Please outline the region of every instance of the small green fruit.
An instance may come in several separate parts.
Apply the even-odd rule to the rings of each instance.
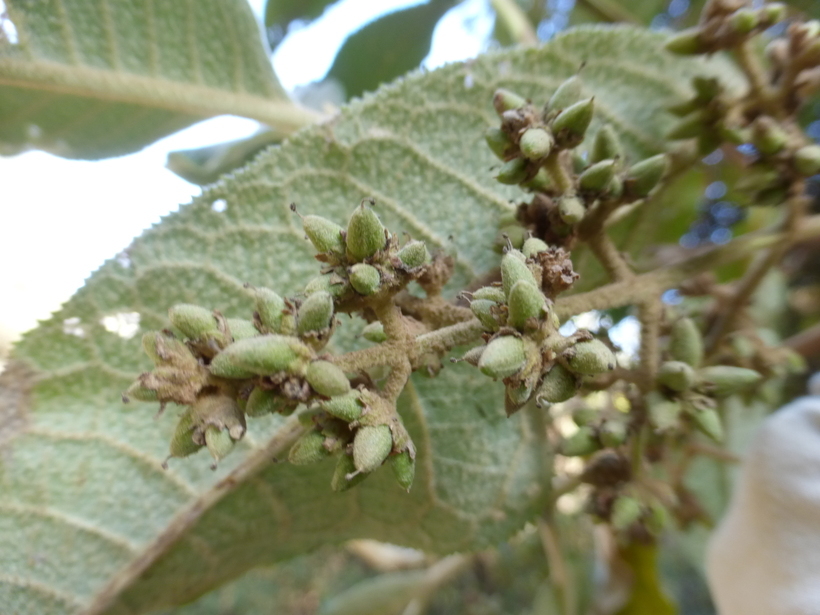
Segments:
[[[330,272],[318,276],[309,281],[304,290],[304,295],[309,296],[319,292],[326,292],[335,298],[341,297],[350,290],[351,286],[348,280],[347,280],[340,275],[334,272]]]
[[[668,160],[666,154],[660,154],[641,161],[630,167],[626,175],[625,182],[625,186],[631,195],[640,198],[646,197],[658,184],[666,172],[668,165]]]
[[[226,378],[247,378],[254,375],[268,375],[284,371],[290,372],[297,371],[312,355],[310,349],[294,337],[270,334],[242,340],[233,343],[218,354],[212,361],[209,368],[213,375]]]
[[[195,424],[191,408],[187,408],[180,418],[176,427],[170,443],[170,456],[179,458],[188,456],[198,451],[204,445],[194,442],[193,435],[195,428]]]
[[[574,75],[562,83],[555,91],[551,97],[547,105],[548,112],[552,113],[560,111],[582,100],[584,92],[583,83],[580,77]]]
[[[795,168],[803,175],[810,176],[820,173],[820,145],[810,145],[799,148],[795,154],[794,161]]]
[[[523,158],[515,158],[504,163],[498,171],[495,179],[503,184],[510,185],[518,184],[525,180],[527,176],[527,161]]]
[[[430,254],[425,243],[421,241],[413,241],[408,242],[404,247],[400,249],[397,255],[399,259],[406,268],[413,269],[430,262],[431,258]]]
[[[132,399],[145,402],[154,402],[158,401],[158,395],[156,391],[145,387],[139,379],[136,379],[123,394],[123,400],[126,402]]]
[[[705,387],[716,396],[721,397],[728,396],[753,386],[762,379],[762,375],[754,370],[740,367],[720,365],[701,368],[697,373],[699,385]]]
[[[519,147],[523,156],[528,159],[534,161],[542,160],[548,156],[553,146],[553,140],[550,132],[542,128],[529,128],[521,136],[519,142]]]
[[[234,441],[231,437],[229,431],[226,429],[210,425],[205,430],[205,439],[206,445],[214,460],[217,463],[231,452],[234,447]]]
[[[282,413],[283,409],[286,412],[291,403],[273,391],[264,389],[257,386],[253,390],[247,400],[244,411],[247,416],[252,417],[256,417],[274,413]]]
[[[369,341],[376,343],[384,342],[387,338],[386,333],[385,335],[383,324],[377,320],[365,326],[362,332],[362,337]]]
[[[606,191],[615,174],[616,168],[616,161],[613,159],[606,159],[592,165],[583,172],[579,178],[579,188],[584,191],[598,193]]]
[[[477,367],[481,357],[486,347],[487,346],[478,346],[471,349],[464,354],[461,359],[469,364]]]
[[[352,390],[345,394],[320,402],[320,408],[329,414],[348,423],[356,420],[360,418],[363,412],[363,407],[359,391]]]
[[[494,331],[498,330],[502,323],[501,316],[498,310],[498,303],[488,300],[481,299],[470,302],[470,309],[487,331]]]
[[[306,234],[316,250],[320,253],[333,253],[339,255],[345,254],[346,246],[343,234],[343,230],[341,226],[325,218],[314,215],[309,215],[302,218],[303,227]]]
[[[595,163],[610,159],[619,160],[624,160],[624,151],[616,131],[610,124],[606,124],[597,132],[593,142],[590,154],[590,162]]]
[[[565,456],[583,456],[588,455],[600,449],[601,445],[596,436],[593,428],[589,426],[582,426],[573,434],[561,442],[558,448],[558,453]]]
[[[583,202],[577,197],[573,195],[563,195],[558,202],[558,213],[562,220],[567,224],[572,225],[576,224],[582,220],[586,212]]]
[[[521,184],[521,187],[533,192],[547,192],[551,190],[553,186],[553,184],[548,172],[542,167],[538,169],[538,170],[535,176]]]
[[[566,401],[576,395],[578,388],[578,384],[574,375],[568,370],[560,364],[555,364],[544,377],[536,393],[536,402],[558,403]]]
[[[178,304],[169,309],[168,313],[171,324],[175,327],[187,337],[191,339],[200,339],[208,336],[219,335],[219,331],[217,321],[212,310],[200,306],[189,304]]]
[[[485,132],[485,139],[492,152],[500,159],[505,160],[508,153],[513,146],[513,143],[507,134],[499,128],[495,127],[490,127]]]
[[[788,133],[780,127],[773,118],[766,116],[759,116],[752,125],[752,142],[761,153],[768,156],[776,154],[784,148],[789,140]]]
[[[525,365],[527,360],[525,344],[523,340],[513,336],[502,336],[494,339],[486,346],[478,365],[481,372],[494,379],[501,379],[509,377],[519,372]]]
[[[695,370],[688,364],[682,361],[666,361],[660,367],[658,371],[657,378],[658,383],[676,392],[682,392],[687,390],[692,387],[696,379]]]
[[[501,265],[502,287],[505,297],[509,297],[512,288],[517,282],[522,280],[527,281],[537,287],[535,277],[526,264],[524,255],[519,250],[510,250],[502,256]]]
[[[742,8],[729,15],[729,23],[733,31],[738,34],[742,35],[751,34],[759,24],[759,16],[758,11],[748,8]]]
[[[324,443],[325,439],[324,435],[314,429],[301,436],[289,451],[288,460],[292,465],[309,465],[320,461],[330,456],[329,451],[325,448]]]
[[[579,428],[587,425],[591,425],[599,419],[600,415],[600,411],[588,406],[581,406],[573,410],[572,415],[572,420]]]
[[[585,375],[595,375],[613,370],[617,364],[614,354],[604,343],[597,339],[587,341],[579,342],[565,352],[570,368],[577,373]]]
[[[701,37],[699,28],[690,28],[680,32],[668,39],[664,46],[666,50],[679,55],[693,55],[705,53],[708,49],[704,44]]]
[[[365,473],[358,473],[351,455],[341,454],[338,459],[331,482],[331,488],[337,492],[343,492],[353,487],[363,481],[369,475]]]
[[[529,237],[524,243],[521,250],[526,258],[530,258],[539,253],[549,250],[549,245],[541,239],[534,237]]]
[[[360,261],[373,256],[380,250],[384,248],[386,242],[385,229],[375,212],[363,203],[355,209],[349,220],[347,228],[347,250],[353,261]]]
[[[527,100],[521,96],[506,89],[497,89],[493,96],[493,105],[499,116],[502,116],[504,112],[524,107],[527,104]]]
[[[697,429],[709,437],[717,442],[723,441],[724,433],[721,419],[716,409],[711,407],[697,407],[689,405],[687,411]]]
[[[588,98],[565,108],[554,120],[551,127],[557,144],[563,148],[572,148],[581,143],[594,114],[594,98]]]
[[[409,492],[413,482],[415,473],[415,460],[411,456],[409,451],[406,450],[390,458],[392,468],[397,481],[402,488]]]
[[[680,416],[682,408],[679,400],[672,400],[668,399],[656,392],[652,392],[646,396],[646,404],[650,421],[657,431],[662,432],[676,430],[680,424]]]
[[[533,386],[526,383],[523,383],[516,386],[512,386],[508,385],[506,388],[506,396],[516,409],[526,403],[532,395],[533,390]],[[508,409],[508,415],[510,412]]]
[[[643,513],[643,508],[640,502],[636,499],[632,497],[624,495],[619,495],[616,499],[612,507],[610,521],[614,529],[620,532],[624,532],[640,519]]]
[[[759,10],[761,21],[768,25],[777,23],[784,20],[787,15],[788,9],[786,3],[773,2],[764,4]]]
[[[250,320],[230,318],[226,321],[233,341],[258,336],[259,332]]]
[[[681,318],[673,324],[670,335],[668,351],[671,358],[677,361],[681,361],[695,368],[698,368],[703,358],[703,338],[697,326],[693,320],[689,318]]]
[[[520,280],[513,285],[510,293],[508,303],[509,307],[508,324],[521,331],[527,329],[532,319],[538,320],[544,315],[546,308],[546,299],[542,292],[533,284],[526,280]]]
[[[506,297],[502,288],[497,286],[485,286],[475,291],[472,295],[473,300],[489,300],[500,304],[506,302]]]
[[[281,333],[282,322],[285,305],[283,298],[273,291],[267,288],[259,287],[255,289],[256,309],[261,324],[266,328],[268,333]]]
[[[373,294],[379,290],[381,279],[378,269],[370,265],[362,263],[358,263],[350,268],[349,277],[350,283],[357,292],[365,296]]]
[[[310,332],[321,331],[329,327],[333,316],[334,310],[333,297],[328,293],[323,291],[319,291],[308,296],[299,308],[297,314],[297,322],[296,326],[298,335],[304,335]]]
[[[343,370],[334,364],[327,361],[319,360],[313,362],[308,366],[305,378],[316,393],[326,397],[331,397],[343,395],[350,391],[350,383]]]
[[[380,466],[391,452],[393,445],[392,433],[387,425],[377,425],[375,426],[363,426],[358,429],[354,438],[353,447],[353,458],[355,467],[359,472],[366,473],[372,472]]]
[[[493,248],[496,252],[501,253],[511,245],[513,248],[520,249],[525,241],[527,233],[523,227],[516,223],[500,228],[496,234],[493,244]]]

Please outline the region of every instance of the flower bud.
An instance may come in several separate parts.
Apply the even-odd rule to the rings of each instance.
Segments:
[[[404,247],[400,249],[397,255],[399,259],[406,268],[411,269],[422,266],[430,261],[431,257],[426,245],[423,241],[413,241],[408,242]]]
[[[358,263],[350,268],[349,275],[350,283],[355,290],[362,295],[367,296],[373,294],[379,290],[381,279],[378,269],[370,265],[362,263]]]
[[[294,465],[308,465],[316,463],[330,456],[330,452],[324,447],[325,435],[314,429],[301,436],[291,448],[288,455],[288,461]]]
[[[752,142],[762,155],[774,155],[781,151],[786,145],[789,139],[788,135],[777,123],[773,118],[766,116],[759,116],[752,125]]]
[[[496,252],[501,253],[511,245],[514,249],[520,249],[525,241],[527,232],[521,225],[516,223],[500,228],[494,240],[493,248]]]
[[[527,176],[527,164],[525,158],[514,158],[501,166],[495,178],[500,183],[508,185],[515,185],[525,180]]]
[[[542,160],[548,156],[553,146],[553,140],[551,134],[543,128],[529,128],[521,136],[519,142],[519,147],[522,154],[525,158],[534,161]]]
[[[251,321],[243,319],[238,319],[233,318],[227,319],[227,323],[230,334],[233,341],[258,336],[259,332]]]
[[[302,335],[311,332],[324,330],[330,326],[334,311],[333,297],[328,293],[323,291],[319,291],[308,296],[300,306],[297,313],[297,334]]]
[[[234,449],[234,441],[231,437],[228,430],[211,425],[205,428],[205,439],[206,445],[216,464]]]
[[[414,479],[415,469],[415,461],[408,450],[406,450],[390,458],[392,468],[397,481],[402,488],[409,492]]]
[[[810,176],[820,173],[820,145],[808,145],[797,150],[794,159],[795,168],[803,175]]]
[[[299,370],[312,356],[310,349],[294,337],[270,334],[242,340],[233,343],[218,354],[211,362],[209,368],[213,375],[226,378],[247,378],[254,375],[268,375],[283,371],[293,372]]]
[[[578,384],[574,375],[568,370],[560,364],[555,364],[544,377],[536,393],[536,403],[560,403],[574,397],[578,389]]]
[[[586,212],[583,202],[577,197],[573,195],[562,195],[558,202],[558,213],[562,220],[567,224],[572,225],[576,224],[582,220]]]
[[[551,97],[547,105],[547,109],[549,113],[558,112],[580,101],[583,97],[584,92],[583,83],[580,77],[574,75],[559,85]]]
[[[715,408],[707,406],[702,406],[688,405],[687,411],[697,429],[709,437],[717,442],[723,441],[724,433],[722,423],[720,416]]]
[[[524,107],[527,104],[527,100],[521,96],[506,89],[497,89],[493,96],[493,105],[499,116],[502,116],[504,112]]]
[[[497,286],[485,286],[475,291],[472,295],[472,300],[489,300],[500,304],[506,302],[506,297],[502,288]]]
[[[667,170],[668,162],[667,158],[665,154],[660,154],[641,161],[630,167],[626,175],[625,182],[625,186],[631,195],[640,198],[646,197],[658,184]]]
[[[551,190],[553,186],[549,173],[542,167],[538,169],[538,170],[535,176],[525,182],[521,183],[521,187],[533,192],[547,192]]]
[[[478,346],[471,349],[464,354],[460,359],[471,365],[477,367],[481,357],[486,347],[487,346]]]
[[[352,390],[345,394],[321,401],[319,405],[322,410],[335,417],[349,423],[358,419],[362,416],[363,408],[360,392],[356,390]]]
[[[522,280],[527,281],[536,286],[537,285],[533,274],[527,266],[523,254],[517,250],[510,250],[502,257],[501,264],[502,287],[505,297],[509,297],[511,290],[515,283]]]
[[[505,132],[499,128],[495,127],[490,127],[485,132],[485,139],[491,151],[501,160],[505,160],[509,152],[514,144]]]
[[[743,35],[751,34],[759,24],[759,14],[756,10],[748,8],[741,8],[730,15],[728,20],[731,28],[736,34]]]
[[[350,391],[350,382],[342,369],[330,362],[321,360],[310,362],[312,363],[308,366],[305,378],[316,393],[326,397],[331,397],[343,395]]]
[[[498,304],[493,301],[481,299],[470,302],[470,309],[486,330],[495,331],[503,324],[503,319],[498,311]]]
[[[595,375],[613,370],[616,365],[616,360],[614,354],[604,343],[597,339],[593,339],[588,341],[580,342],[576,344],[564,353],[570,367],[574,372],[586,375]]]
[[[627,425],[623,420],[617,419],[611,419],[603,422],[598,431],[598,435],[601,442],[605,447],[613,448],[621,445],[626,441],[627,435]]]
[[[616,161],[612,159],[607,159],[596,163],[587,168],[579,177],[579,186],[582,191],[585,191],[598,193],[606,191],[615,174],[616,166]]]
[[[680,401],[667,399],[662,395],[656,392],[652,392],[646,396],[646,405],[650,421],[657,431],[664,432],[674,430],[678,428],[680,423],[681,405]]]
[[[512,403],[513,407],[512,410],[508,409],[508,415],[510,415],[529,400],[532,395],[533,390],[533,386],[525,382],[515,386],[507,385],[506,388],[506,393],[508,400]]]
[[[157,391],[148,388],[144,386],[140,379],[135,380],[123,394],[123,401],[127,403],[131,399],[133,399],[144,402],[154,402],[159,401]]]
[[[387,338],[386,333],[385,335],[383,324],[377,320],[365,326],[362,332],[362,337],[371,342],[378,343],[384,342]]]
[[[610,159],[620,160],[624,160],[624,151],[616,131],[610,124],[606,124],[597,132],[593,142],[590,154],[590,162],[595,163]]]
[[[503,379],[518,373],[526,364],[527,358],[525,345],[523,340],[513,336],[502,336],[494,339],[487,345],[479,361],[478,366],[481,372],[494,379]]]
[[[353,458],[347,454],[341,454],[338,459],[331,482],[331,488],[337,492],[343,492],[353,487],[363,481],[369,475],[365,473],[357,473]]]
[[[699,367],[702,360],[704,351],[703,346],[703,339],[697,326],[691,318],[681,318],[673,324],[670,334],[668,350],[671,358],[677,361],[681,361],[695,368]]]
[[[193,435],[196,426],[193,417],[193,411],[188,407],[180,417],[171,440],[169,453],[171,457],[186,457],[198,451],[204,445],[193,441]]]
[[[347,228],[347,251],[354,261],[361,261],[374,255],[385,246],[386,240],[384,227],[373,210],[365,206],[364,202],[355,209],[349,220]]]
[[[668,39],[664,45],[665,49],[670,52],[680,55],[693,55],[705,53],[709,50],[702,40],[699,28],[695,27],[681,31]]]
[[[366,473],[372,472],[380,466],[391,452],[393,445],[391,430],[387,425],[378,425],[374,426],[366,425],[358,429],[354,438],[353,447],[353,458],[355,467],[359,472]]]
[[[696,379],[695,370],[688,364],[682,361],[666,361],[660,367],[658,371],[657,378],[658,383],[676,392],[682,392],[687,390],[692,387]]]
[[[247,400],[244,411],[247,416],[252,417],[262,416],[268,414],[277,413],[285,415],[290,414],[297,404],[283,397],[274,391],[261,388],[257,386],[253,390]]]
[[[333,253],[339,255],[345,254],[346,246],[343,236],[343,230],[341,226],[325,218],[314,215],[309,215],[302,218],[303,226],[305,233],[315,248],[320,253]]]
[[[755,384],[762,379],[762,375],[756,371],[746,368],[723,365],[703,367],[697,373],[699,386],[705,387],[709,392],[718,397],[728,396],[748,388]]]
[[[624,495],[619,495],[614,501],[610,518],[611,525],[616,531],[623,532],[627,531],[630,527],[640,519],[643,513],[643,508],[640,502],[636,499],[630,496]]]
[[[169,309],[168,313],[171,324],[186,336],[191,339],[199,339],[208,336],[221,336],[217,321],[212,310],[200,306],[189,304],[178,304]]]
[[[309,281],[304,290],[304,295],[309,296],[319,292],[325,292],[336,298],[342,297],[351,287],[349,281],[333,271],[318,276]]]
[[[540,319],[544,314],[546,307],[546,299],[541,290],[527,280],[520,280],[513,285],[510,293],[508,303],[509,307],[508,324],[522,332],[528,327],[530,319]],[[536,322],[532,328],[537,328]]]
[[[570,437],[563,439],[558,448],[558,453],[565,456],[583,456],[588,455],[600,449],[601,446],[595,434],[594,429],[588,426],[582,426],[573,434]]]
[[[540,239],[535,237],[529,237],[524,243],[521,250],[526,258],[530,258],[539,253],[549,250],[549,247],[547,243]]]
[[[589,98],[578,102],[564,109],[552,123],[551,127],[557,144],[563,148],[571,148],[581,143],[593,117],[594,109],[594,98]]]
[[[267,288],[259,287],[255,289],[256,309],[259,319],[264,328],[270,333],[281,333],[283,314],[285,307],[284,300],[275,292]]]
[[[774,2],[770,2],[765,4],[759,9],[760,21],[768,25],[772,25],[785,19],[788,11],[786,3]]]

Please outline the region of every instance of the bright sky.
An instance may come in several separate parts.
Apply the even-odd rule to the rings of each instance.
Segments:
[[[233,117],[222,117],[206,121],[160,141],[136,154],[92,163],[66,160],[37,151],[10,158],[0,158],[0,173],[3,189],[3,224],[0,228],[0,347],[2,356],[3,340],[35,326],[38,319],[45,319],[64,302],[103,261],[124,249],[137,234],[198,194],[200,190],[164,168],[166,157],[169,151],[199,147],[252,134],[258,126],[254,121]],[[290,35],[277,49],[272,62],[284,86],[289,89],[324,77],[346,35],[383,13],[421,3],[417,0],[343,0],[312,25]],[[486,44],[493,22],[488,0],[467,0],[444,16],[434,35],[432,50],[424,65],[431,69],[446,62],[475,57]],[[265,0],[249,0],[255,11],[261,16]]]

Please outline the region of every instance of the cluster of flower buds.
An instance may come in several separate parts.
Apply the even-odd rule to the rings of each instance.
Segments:
[[[685,55],[707,54],[736,47],[753,36],[769,28],[784,19],[787,14],[787,6],[782,3],[767,3],[758,8],[753,8],[751,0],[709,0],[702,11],[698,25],[674,35],[666,44],[666,49],[674,53]]]
[[[805,100],[820,90],[820,20],[811,20],[804,22],[795,22],[790,25],[784,38],[778,38],[771,42],[767,48],[767,54],[773,66],[773,71],[780,75],[787,74],[793,76],[793,90],[785,102],[788,111],[793,111]]]
[[[550,220],[550,237],[568,237],[589,210],[604,202],[610,207],[644,198],[658,185],[668,166],[667,157],[661,154],[628,166],[616,132],[611,126],[605,125],[597,132],[585,157],[577,149],[584,141],[594,113],[594,98],[586,97],[581,77],[573,76],[559,86],[543,109],[539,110],[523,97],[507,90],[496,91],[492,102],[501,119],[500,127],[489,128],[485,134],[488,146],[504,163],[495,177],[503,184],[515,184],[536,193],[536,198]],[[515,221],[505,221],[505,232],[514,240],[523,239],[524,231],[515,231]]]
[[[541,291],[547,274],[541,263],[554,252],[540,239],[530,238],[525,241],[522,251],[509,247],[501,259],[501,283],[481,288],[470,294],[470,308],[485,328],[487,344],[471,349],[462,359],[476,366],[483,374],[506,383],[506,410],[510,415],[533,398],[539,403],[557,403],[574,397],[583,377],[596,375],[614,369],[616,364],[613,352],[602,342],[593,338],[588,332],[580,332],[566,338],[558,332],[559,323],[552,306],[552,301]]]
[[[761,374],[755,370],[731,365],[720,365],[702,366],[703,356],[703,341],[697,325],[690,318],[681,318],[674,322],[669,333],[666,360],[661,363],[657,373],[657,390],[650,392],[645,399],[649,420],[656,433],[677,432],[690,425],[719,443],[723,438],[723,428],[718,409],[718,400],[750,388],[761,380]]]
[[[225,318],[220,312],[195,305],[179,304],[169,310],[170,329],[144,335],[143,348],[156,365],[152,371],[141,374],[123,395],[124,399],[185,405],[171,441],[169,457],[186,457],[206,446],[217,464],[246,433],[246,418],[275,413],[288,416],[302,403],[310,408],[302,417],[313,427],[292,449],[289,460],[300,465],[337,453],[340,459],[331,485],[340,491],[354,485],[389,459],[401,486],[409,490],[413,475],[415,449],[392,403],[382,398],[377,390],[365,388],[371,382],[356,375],[352,379],[326,354],[321,354],[337,327],[336,313],[365,308],[368,303],[401,291],[411,280],[421,280],[435,264],[423,242],[410,241],[401,247],[396,237],[388,233],[375,213],[364,202],[353,211],[346,229],[316,215],[302,218],[307,236],[319,252],[317,257],[327,268],[296,297],[284,298],[271,289],[247,287],[256,301],[252,320]],[[380,322],[370,324],[372,338],[386,339]]]

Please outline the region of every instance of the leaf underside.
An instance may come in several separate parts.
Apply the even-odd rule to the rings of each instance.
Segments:
[[[118,395],[138,373],[151,367],[140,351],[140,333],[166,326],[165,311],[176,302],[192,302],[218,309],[228,316],[249,316],[253,306],[243,282],[273,287],[282,294],[295,294],[318,270],[290,205],[343,222],[363,197],[376,197],[376,211],[394,232],[406,231],[458,256],[450,295],[499,262],[491,248],[497,215],[511,210],[520,193],[491,179],[496,162],[483,143],[482,130],[497,122],[489,100],[496,87],[508,87],[541,102],[586,60],[583,76],[602,116],[619,130],[633,160],[659,151],[669,120],[662,107],[687,95],[690,75],[718,70],[714,64],[670,57],[660,50],[663,35],[638,30],[591,28],[567,32],[541,48],[497,53],[427,74],[415,74],[351,105],[332,121],[307,130],[260,155],[249,167],[228,177],[136,240],[122,255],[105,263],[55,316],[24,337],[14,358],[37,372],[36,384],[17,378],[17,395],[0,396],[0,417],[15,411],[23,432],[0,449],[0,602],[13,612],[62,613],[87,608],[105,588],[118,588],[108,609],[99,601],[90,612],[133,614],[186,601],[253,566],[283,560],[323,544],[366,536],[441,553],[491,546],[519,528],[543,506],[549,465],[540,432],[525,412],[505,419],[502,388],[465,365],[448,365],[436,379],[415,378],[401,398],[401,413],[419,449],[417,477],[410,495],[401,491],[385,468],[345,495],[330,492],[331,463],[306,468],[274,463],[199,516],[186,516],[220,479],[241,463],[276,430],[277,418],[250,420],[248,435],[214,475],[204,453],[172,463],[168,472],[160,469],[178,410],[171,408],[155,422],[148,404],[121,405]],[[143,574],[116,573],[141,554],[174,518],[190,526],[179,541],[154,546],[159,554]],[[109,331],[112,317],[139,314],[140,332],[129,338]],[[334,341],[339,349],[354,347],[362,322],[345,319]]]

